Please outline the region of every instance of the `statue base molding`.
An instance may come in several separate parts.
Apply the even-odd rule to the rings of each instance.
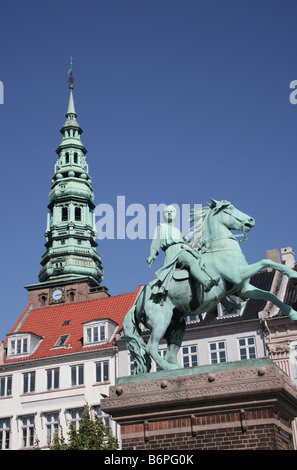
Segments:
[[[245,450],[249,449],[266,450],[294,450],[291,421],[297,416],[297,388],[290,378],[268,358],[259,359],[220,364],[131,376],[118,378],[115,386],[110,387],[109,397],[101,401],[101,409],[110,415],[120,425],[121,433],[122,450]]]

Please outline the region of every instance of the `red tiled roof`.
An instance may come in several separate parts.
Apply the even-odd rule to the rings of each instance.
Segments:
[[[133,305],[139,292],[140,286],[135,292],[93,300],[64,304],[36,309],[32,310],[25,319],[29,306],[25,310],[17,322],[15,326],[19,324],[24,318],[23,323],[16,333],[32,333],[43,338],[35,353],[29,357],[29,356],[3,360],[5,363],[9,363],[42,358],[53,356],[71,354],[79,352],[105,348],[112,346],[112,343],[106,344],[100,344],[90,347],[83,347],[83,323],[98,319],[110,319],[119,325],[117,332],[121,329],[124,318],[127,312]],[[70,335],[65,347],[54,348],[54,346],[61,335]],[[15,327],[11,330],[10,334],[14,333]],[[71,349],[67,347],[69,341],[71,345]],[[63,325],[66,320],[68,324]]]

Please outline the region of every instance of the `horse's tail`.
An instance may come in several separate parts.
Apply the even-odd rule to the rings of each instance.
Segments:
[[[123,337],[126,341],[127,347],[134,360],[134,374],[145,373],[150,371],[151,363],[151,359],[146,350],[146,343],[142,337],[140,329],[138,323],[136,319],[136,305],[134,305],[127,313],[124,319],[123,324]]]

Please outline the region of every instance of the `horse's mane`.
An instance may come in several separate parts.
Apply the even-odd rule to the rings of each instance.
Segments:
[[[212,207],[208,206],[202,207],[202,205],[199,209],[192,209],[189,221],[194,224],[189,231],[188,235],[189,243],[192,248],[197,250],[201,249],[204,244],[206,240],[203,239],[203,228],[205,220],[210,213]]]

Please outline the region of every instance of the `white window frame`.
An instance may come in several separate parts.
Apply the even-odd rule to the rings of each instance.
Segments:
[[[10,447],[10,428],[11,422],[10,418],[1,418],[0,421],[0,450],[8,450]]]
[[[98,416],[99,419],[102,419],[106,427],[109,428],[111,425],[111,420],[110,415],[105,413],[101,408],[100,405],[93,407],[93,413]]]
[[[74,365],[70,366],[70,372],[71,386],[74,387],[84,385],[84,364],[77,364],[79,365]]]
[[[53,440],[55,435],[59,435],[60,431],[60,425],[59,412],[55,411],[57,412],[46,413],[45,415],[45,419],[46,439],[46,443],[49,445],[53,443]]]
[[[59,367],[57,368],[46,369],[46,388],[48,391],[53,390],[58,390],[60,387],[60,369]],[[55,385],[57,379],[58,384],[56,387]]]
[[[32,371],[28,372],[24,372],[23,375],[23,392],[24,394],[31,393],[35,392],[36,382],[36,373],[35,371]]]
[[[249,336],[247,337],[242,337],[238,338],[238,349],[239,359],[242,360],[257,358],[256,341],[255,336]],[[246,358],[242,358],[241,351],[243,348],[246,352]],[[255,349],[254,350],[254,358],[253,356],[252,358],[253,354],[251,354],[251,348]],[[250,340],[254,340],[252,344],[248,344],[249,339]],[[245,342],[241,346],[240,342]]]
[[[21,447],[24,448],[32,448],[34,445],[34,440],[35,424],[34,415],[27,415],[29,416],[24,416],[20,417],[21,423],[20,422],[21,432]]]
[[[227,362],[227,355],[226,340],[216,340],[218,341],[213,341],[209,343],[209,352],[210,364],[220,363]],[[225,356],[225,360],[220,360],[222,359],[220,353],[221,353],[224,352]],[[214,355],[216,356],[216,360],[212,360],[214,359]],[[211,346],[215,346],[214,348]],[[224,344],[223,345],[223,346],[220,345]]]
[[[92,323],[85,325],[84,330],[84,345],[88,345],[99,344],[105,342],[107,339],[107,326],[106,322],[95,322],[97,323]]]
[[[74,408],[76,409],[72,409],[68,410],[69,417],[69,421],[74,427],[76,431],[78,431],[80,426],[81,421],[83,412],[85,410],[82,408]]]
[[[16,336],[9,338],[8,345],[8,356],[14,356],[29,355],[30,347],[30,335],[22,336],[24,335],[20,336]]]
[[[110,367],[109,360],[104,360],[100,361],[96,361],[95,366],[95,383],[108,383],[110,380]],[[106,366],[107,368],[107,380],[104,380],[106,375]],[[100,379],[102,380],[98,380],[98,378]]]
[[[6,375],[0,377],[0,397],[7,397],[12,395],[12,375]]]
[[[198,362],[198,348],[197,344],[191,344],[189,345],[185,345],[181,347],[182,359],[184,368],[193,367],[197,367],[199,363]],[[185,358],[188,358],[188,365],[185,364]]]

